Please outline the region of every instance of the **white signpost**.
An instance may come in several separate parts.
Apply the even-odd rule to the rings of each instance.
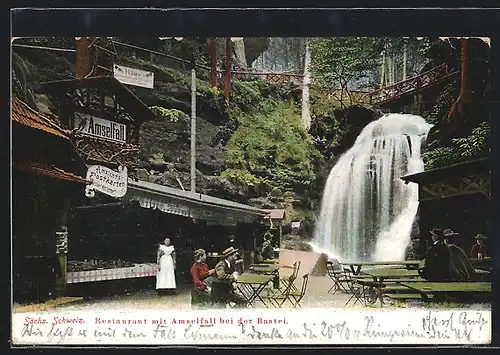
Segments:
[[[74,127],[79,131],[86,135],[120,143],[126,143],[126,125],[112,121],[92,116],[88,114],[76,112],[74,117]]]
[[[106,167],[98,165],[93,165],[88,168],[86,179],[92,182],[92,183],[86,187],[85,193],[87,197],[91,197],[95,196],[95,190],[96,190],[113,197],[122,197],[126,194],[127,190],[128,175],[126,167],[119,167],[118,172]]]
[[[154,73],[152,72],[142,70],[114,64],[113,69],[114,77],[119,81],[124,84],[148,88],[153,89],[154,83]]]

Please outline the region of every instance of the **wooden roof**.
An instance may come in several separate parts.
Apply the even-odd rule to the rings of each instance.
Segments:
[[[40,113],[36,111],[31,108],[25,103],[18,99],[15,96],[12,100],[12,114],[11,116],[13,121],[22,125],[39,130],[43,131],[50,134],[57,136],[64,139],[69,140],[68,136],[62,128]]]
[[[486,157],[482,158],[469,161],[455,164],[445,167],[433,169],[418,173],[401,177],[406,183],[411,182],[417,183],[422,185],[426,185],[446,180],[455,177],[460,177],[482,173],[491,171],[491,164],[490,157]]]
[[[267,210],[268,214],[263,218],[268,219],[276,219],[280,220],[284,219],[285,215],[285,210],[283,209],[273,209],[271,210]]]
[[[70,161],[63,162],[64,160],[59,159],[52,161],[60,166],[62,165],[66,168],[71,168],[75,172],[82,174],[86,173],[87,167],[83,159],[78,153],[74,144],[65,130],[57,124],[39,112],[34,110],[25,103],[16,97],[12,98],[12,112],[11,117],[12,121],[21,127],[25,127],[36,132],[41,132],[44,136],[57,138],[51,143],[56,145],[62,141],[62,146],[58,148],[61,153],[56,157],[69,157]],[[26,138],[23,133],[19,133],[22,137],[17,137],[15,130],[13,139]],[[13,159],[17,158],[15,155]]]
[[[34,173],[38,175],[42,175],[66,181],[80,183],[89,184],[92,182],[85,178],[69,172],[55,166],[46,165],[38,163],[30,162],[24,163],[13,163],[12,167],[17,170]]]
[[[139,99],[131,90],[115,78],[111,76],[101,76],[82,79],[74,79],[51,81],[42,83],[43,87],[49,91],[57,92],[61,90],[68,91],[83,87],[99,87],[106,86],[115,94],[118,102],[131,116],[135,122],[142,122],[154,119],[155,115],[144,102]]]
[[[129,178],[128,183],[129,188],[149,191],[155,194],[169,196],[181,200],[189,201],[200,205],[204,205],[223,208],[224,209],[233,210],[255,215],[265,216],[267,211],[244,204],[211,196],[199,193],[195,193],[190,191],[184,191],[179,189],[144,181],[135,181]]]

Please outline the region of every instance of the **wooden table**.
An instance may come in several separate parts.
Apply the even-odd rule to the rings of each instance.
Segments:
[[[388,268],[380,268],[361,272],[364,274],[368,275],[372,277],[374,281],[378,282],[382,282],[387,279],[396,279],[400,278],[402,279],[415,278],[419,277],[418,270],[414,270],[403,268],[392,268],[386,267]]]
[[[267,259],[263,261],[263,263],[272,264],[278,264],[279,262],[279,260],[277,259]]]
[[[267,307],[267,305],[264,301],[260,296],[260,294],[265,287],[273,280],[274,276],[270,275],[248,274],[243,274],[238,276],[236,283],[236,286],[240,292],[247,301],[250,307],[254,307],[254,303],[257,298]]]
[[[472,258],[470,259],[471,263],[475,269],[480,269],[484,270],[491,271],[491,264],[492,266],[491,258],[489,257],[480,259],[474,258]]]
[[[387,286],[384,284],[384,280],[391,279],[401,279],[406,281],[412,278],[419,278],[418,270],[411,270],[404,268],[393,268],[387,267],[361,272],[364,274],[372,277],[373,281],[363,286],[363,282],[358,282],[364,287],[371,287],[373,292],[374,297],[372,297],[372,303],[376,302],[378,298],[381,304],[384,304],[383,295],[383,289]]]
[[[264,266],[251,266],[250,269],[251,270],[257,273],[266,274],[275,274],[280,268],[280,266],[278,265],[268,265]]]
[[[409,269],[417,269],[421,261],[417,260],[408,260],[406,261],[382,261],[360,262],[341,262],[341,264],[349,266],[353,274],[358,275],[361,271],[362,266],[387,266],[392,265],[396,266],[405,267]]]
[[[429,300],[428,294],[442,293],[449,292],[459,292],[480,293],[491,292],[491,282],[406,282],[400,284],[418,292],[424,300]]]

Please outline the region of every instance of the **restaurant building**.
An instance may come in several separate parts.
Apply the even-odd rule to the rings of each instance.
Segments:
[[[77,79],[54,81],[43,83],[44,89],[54,103],[62,126],[71,133],[71,139],[87,165],[86,178],[92,182],[79,196],[80,204],[74,208],[73,218],[69,221],[68,270],[65,276],[65,283],[71,285],[94,283],[104,283],[115,280],[147,278],[153,283],[156,272],[156,254],[158,243],[168,236],[176,249],[178,284],[191,283],[189,270],[193,261],[193,250],[204,247],[209,253],[220,253],[226,248],[231,234],[235,236],[235,241],[244,251],[245,265],[251,264],[251,254],[263,233],[266,211],[242,204],[210,196],[138,180],[136,172],[139,160],[140,124],[154,118],[154,114],[135,94],[116,78],[88,62],[89,56],[81,54],[92,46],[88,39],[81,39],[77,44]],[[212,257],[209,263],[213,263],[217,257]]]
[[[479,233],[487,236],[491,235],[490,215],[491,203],[491,161],[489,157],[469,161],[401,177],[407,183],[417,183],[419,187],[419,221],[420,237],[418,251],[419,256],[423,258],[430,235],[430,230],[434,228],[450,228],[460,234],[457,244],[468,253],[475,242],[475,236]]]

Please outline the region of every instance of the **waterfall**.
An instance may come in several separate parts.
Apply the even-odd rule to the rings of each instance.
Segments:
[[[329,174],[323,193],[320,216],[316,227],[314,241],[310,244],[315,250],[326,253],[331,257],[341,260],[404,260],[405,250],[409,244],[411,228],[418,208],[418,187],[415,183],[406,184],[399,178],[405,175],[423,171],[424,165],[421,156],[421,146],[432,126],[419,116],[406,114],[387,114],[366,126],[357,138],[352,148],[342,155]]]

